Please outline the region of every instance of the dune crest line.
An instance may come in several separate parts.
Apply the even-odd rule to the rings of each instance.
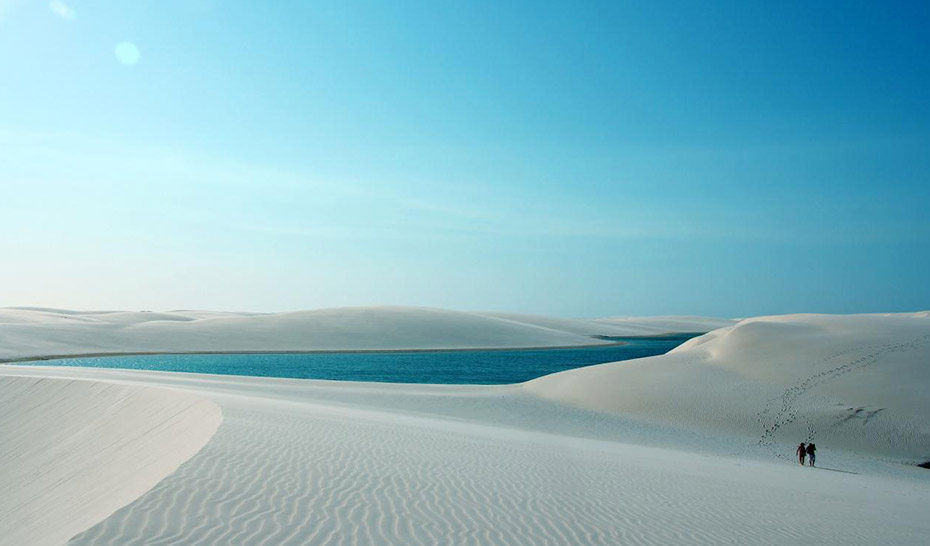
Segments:
[[[5,368],[0,374],[0,466],[0,523],[0,545],[47,545],[62,544],[75,534],[95,524],[146,492],[207,444],[222,422],[222,412],[217,405],[201,397],[165,389],[97,381],[18,376],[15,369]]]

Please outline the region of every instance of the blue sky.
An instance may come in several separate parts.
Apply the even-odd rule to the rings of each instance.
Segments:
[[[285,2],[0,0],[0,305],[149,309],[201,308],[273,311],[345,305],[400,304],[582,316],[625,314],[698,314],[741,316],[776,313],[898,311],[930,308],[930,42],[926,38],[930,9],[928,3],[804,2],[584,2]]]

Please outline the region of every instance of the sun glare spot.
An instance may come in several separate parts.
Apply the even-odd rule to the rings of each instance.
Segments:
[[[140,51],[136,45],[130,42],[120,42],[115,47],[114,53],[119,62],[125,65],[134,65],[139,62],[141,55]]]

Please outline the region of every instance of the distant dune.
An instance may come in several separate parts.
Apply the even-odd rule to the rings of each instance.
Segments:
[[[353,307],[270,314],[191,311],[154,312],[106,311],[81,311],[33,308],[0,308],[0,361],[39,356],[128,352],[271,351],[441,349],[541,347],[592,345],[607,343],[591,336],[636,335],[674,332],[680,321],[646,319],[643,326],[632,319],[622,324],[592,320],[577,320],[507,314],[474,313],[415,307]],[[721,319],[697,319],[687,325],[687,331],[709,331],[721,323]]]
[[[628,331],[628,335],[657,335],[672,332],[679,332],[702,333],[733,325],[738,321],[727,319],[692,316],[658,316],[650,317],[619,316],[599,319],[592,321],[598,324],[607,325]]]
[[[509,320],[517,323],[528,324],[588,336],[594,335],[605,336],[650,336],[675,333],[703,333],[734,324],[735,320],[706,317],[663,316],[659,317],[616,317],[597,319],[572,319],[512,313],[488,312],[480,315]]]
[[[692,339],[666,355],[583,368],[546,376],[525,384],[528,392],[584,408],[632,416],[650,422],[684,426],[714,434],[729,434],[753,439],[763,446],[795,443],[816,437],[817,444],[861,452],[918,459],[930,456],[930,313],[843,315],[794,315],[752,318]]]

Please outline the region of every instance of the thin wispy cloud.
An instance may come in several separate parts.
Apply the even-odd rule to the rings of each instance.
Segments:
[[[51,12],[60,17],[67,20],[74,20],[77,16],[76,10],[61,0],[52,0],[49,4],[49,8]]]

